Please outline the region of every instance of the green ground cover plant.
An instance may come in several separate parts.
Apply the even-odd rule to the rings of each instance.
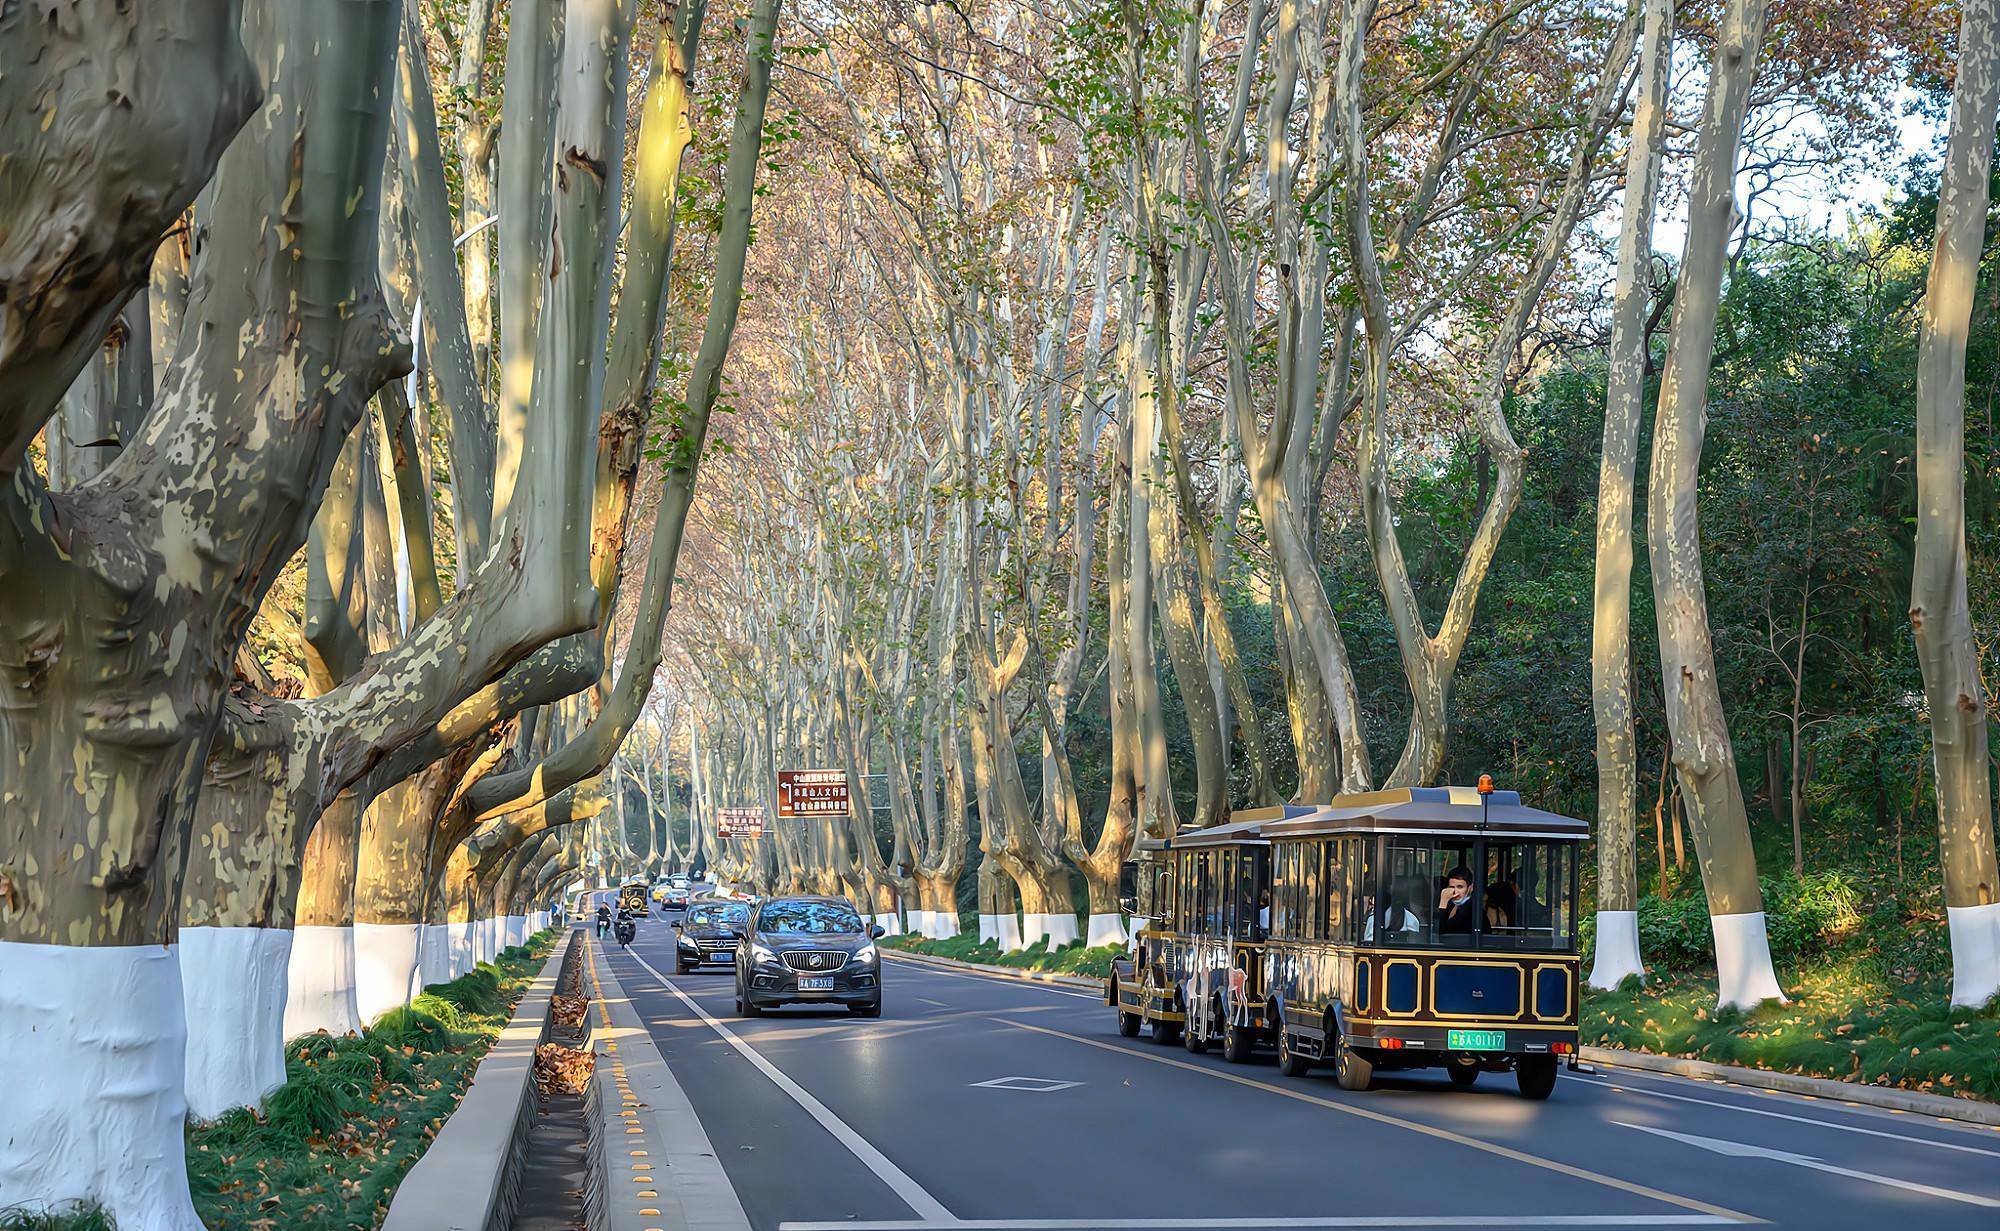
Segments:
[[[1630,979],[1619,991],[1588,995],[1583,1004],[1583,1033],[1586,1041],[1648,1053],[1691,1057],[1713,1062],[1962,1097],[2000,1100],[2000,1008],[1949,1010],[1947,979],[1893,985],[1884,981],[1878,964],[1856,954],[1782,976],[1791,1003],[1770,1003],[1750,1012],[1716,1012],[1713,976],[1706,972],[1659,973],[1643,988]]]
[[[1614,992],[1586,992],[1581,1003],[1584,1042],[1630,1050],[1961,1097],[2000,1100],[2000,1003],[1974,1009],[1951,1009],[1946,923],[1933,869],[1900,876],[1895,862],[1879,853],[1835,868],[1763,879],[1773,954],[1790,1003],[1771,1003],[1749,1012],[1716,1012],[1711,930],[1698,880],[1691,876],[1670,884],[1667,896],[1643,895],[1639,910],[1641,949],[1650,972],[1644,985],[1633,979]],[[1583,941],[1587,969],[1591,936],[1586,922]]]
[[[1037,971],[1103,978],[1109,976],[1112,958],[1127,952],[1123,946],[1110,945],[1087,949],[1080,940],[1051,951],[1042,939],[1023,949],[1003,953],[993,941],[979,941],[975,921],[967,931],[947,940],[929,940],[911,935],[884,938],[879,944],[890,948],[968,962]]]
[[[262,1114],[240,1109],[188,1131],[187,1142],[190,1183],[197,1210],[211,1231],[366,1231],[379,1225],[395,1189],[458,1103],[476,1067],[546,958],[556,934],[546,931],[449,983],[431,986],[407,1006],[383,1015],[364,1033],[337,1038],[320,1033],[295,1040],[287,1046],[287,1082],[267,1096]],[[91,1223],[25,1224],[18,1231],[100,1231]],[[0,1231],[17,1231],[16,1224],[0,1222]]]

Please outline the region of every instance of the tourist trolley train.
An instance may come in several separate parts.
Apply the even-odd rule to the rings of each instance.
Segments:
[[[1236,813],[1229,824],[1137,844],[1134,879],[1136,913],[1146,917],[1131,959],[1116,962],[1105,993],[1124,1036],[1149,1027],[1154,1038],[1200,1052],[1214,1042],[1232,1063],[1247,1060],[1258,1046],[1275,1046],[1282,1072],[1298,1077],[1327,1062],[1343,1089],[1366,1090],[1375,1071],[1443,1066],[1458,1085],[1471,1085],[1483,1071],[1513,1070],[1522,1095],[1539,1099],[1551,1093],[1562,1057],[1574,1056],[1577,1043],[1577,875],[1586,822],[1534,809],[1482,778],[1479,788],[1416,788],[1343,796],[1319,807],[1284,806]]]

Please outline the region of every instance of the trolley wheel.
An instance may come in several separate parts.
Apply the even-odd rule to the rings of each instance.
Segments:
[[[1205,1032],[1206,1021],[1201,1022],[1201,1029],[1197,1029],[1197,1013],[1190,1008],[1187,1018],[1181,1040],[1185,1050],[1192,1054],[1200,1055],[1208,1051],[1209,1041]]]
[[[1153,1042],[1164,1045],[1170,1045],[1180,1040],[1181,1025],[1153,1017],[1150,1021],[1150,1037]],[[1156,1001],[1154,976],[1149,972],[1144,993],[1146,1003],[1149,1007]]]
[[[1139,1035],[1143,1020],[1137,1015],[1120,1010],[1117,1015],[1118,1032],[1120,1036],[1129,1038]]]
[[[1247,1063],[1252,1057],[1254,1049],[1254,1034],[1247,1026],[1239,1025],[1232,1014],[1225,1014],[1223,1019],[1222,1040],[1222,1053],[1225,1060],[1233,1064]]]
[[[1284,1076],[1296,1078],[1307,1076],[1311,1071],[1313,1063],[1311,1059],[1294,1050],[1289,1032],[1280,1019],[1277,1031],[1277,1049],[1279,1070]]]
[[[1372,1083],[1373,1061],[1342,1041],[1336,1044],[1335,1069],[1336,1080],[1341,1089],[1358,1092],[1367,1090]]]
[[[1469,1088],[1477,1082],[1481,1070],[1476,1063],[1454,1063],[1447,1064],[1447,1071],[1451,1081],[1456,1087]]]
[[[1523,1097],[1533,1100],[1547,1099],[1552,1092],[1558,1076],[1558,1064],[1553,1056],[1520,1057],[1516,1063],[1516,1079],[1519,1091]]]

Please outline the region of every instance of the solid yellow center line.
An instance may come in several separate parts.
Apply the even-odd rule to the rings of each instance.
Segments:
[[[1418,1122],[1166,1056],[1152,1054],[996,1015],[992,1020],[1029,1031],[1066,1040],[1137,1059],[1162,1064],[1268,1092],[1371,1121],[1400,1128],[1652,1200],[1745,1224],[1758,1224],[1766,1221],[1740,1212],[1532,1154],[1506,1146]]]

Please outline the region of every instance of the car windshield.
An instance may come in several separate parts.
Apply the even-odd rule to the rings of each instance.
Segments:
[[[687,922],[693,927],[721,927],[740,926],[747,915],[747,907],[739,906],[718,906],[698,907],[690,911]]]
[[[854,934],[864,930],[859,914],[846,903],[809,901],[785,901],[766,904],[759,913],[758,928],[766,932],[802,934]]]

